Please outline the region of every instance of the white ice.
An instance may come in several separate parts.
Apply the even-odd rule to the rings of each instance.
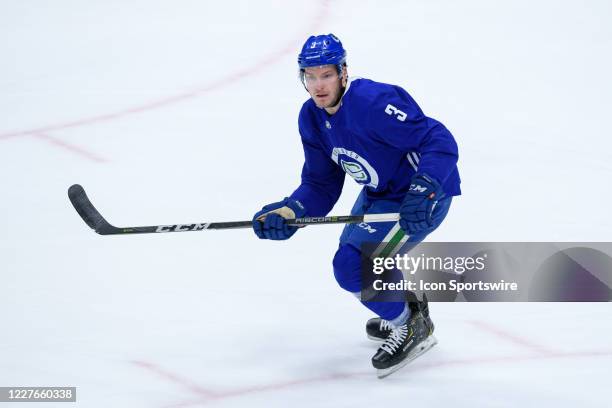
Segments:
[[[322,1],[120,1],[5,1],[0,6],[0,224],[0,386],[77,386],[79,407],[231,407],[457,406],[515,407],[519,406],[608,407],[609,371],[612,361],[612,309],[608,303],[433,303],[439,346],[386,380],[378,380],[369,362],[376,346],[365,338],[364,323],[372,315],[336,285],[330,265],[341,226],[309,227],[287,242],[260,241],[249,230],[110,237],[97,236],[81,221],[67,200],[68,185],[81,183],[104,216],[117,226],[248,219],[262,205],[288,195],[297,185],[303,156],[296,125],[299,108],[307,96],[297,79],[296,54],[308,34],[334,32],[348,49],[350,74],[403,85],[427,113],[445,123],[459,141],[463,196],[455,201],[446,222],[429,239],[440,241],[610,241],[610,151],[612,7],[608,1]],[[334,214],[346,214],[360,188],[349,178]]]

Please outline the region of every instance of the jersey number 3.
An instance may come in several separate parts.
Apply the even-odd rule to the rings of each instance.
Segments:
[[[407,114],[406,113],[398,109],[394,106],[390,104],[388,104],[385,109],[385,113],[386,113],[390,115],[395,115],[398,120],[404,122],[407,116]]]

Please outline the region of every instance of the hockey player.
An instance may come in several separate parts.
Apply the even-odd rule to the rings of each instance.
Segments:
[[[345,48],[336,36],[329,34],[308,37],[298,57],[300,78],[310,97],[301,108],[298,123],[305,156],[300,185],[288,198],[265,206],[253,216],[253,229],[260,239],[284,240],[290,238],[298,228],[286,225],[285,219],[308,216],[324,216],[330,211],[340,196],[346,173],[364,186],[350,214],[381,213],[400,213],[399,223],[378,223],[372,226],[351,224],[344,227],[333,263],[334,274],[339,285],[359,298],[361,287],[360,252],[362,242],[382,242],[386,256],[392,256],[400,250],[405,251],[418,243],[439,226],[447,214],[453,197],[460,194],[460,181],[457,168],[458,150],[453,136],[440,122],[426,116],[408,93],[401,87],[348,76]],[[364,305],[379,316],[367,322],[366,329],[369,338],[384,341],[371,360],[380,377],[390,374],[436,344],[432,335],[434,327],[429,315],[426,300],[420,302],[416,301],[375,302],[363,301]]]

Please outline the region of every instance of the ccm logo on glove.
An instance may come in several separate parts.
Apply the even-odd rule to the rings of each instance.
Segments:
[[[413,177],[408,191],[400,208],[400,226],[407,234],[412,235],[429,230],[433,225],[432,214],[438,201],[444,197],[444,193],[438,181],[424,173],[417,173]]]

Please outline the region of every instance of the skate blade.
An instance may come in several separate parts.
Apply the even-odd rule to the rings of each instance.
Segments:
[[[377,369],[377,377],[380,379],[384,378],[391,374],[400,369],[426,352],[430,349],[437,344],[437,339],[432,335],[431,335],[418,345],[411,353],[406,356],[406,358],[396,365],[385,369]]]
[[[368,339],[375,341],[381,342],[385,340],[385,338],[381,338],[372,336],[371,335],[367,335]]]

